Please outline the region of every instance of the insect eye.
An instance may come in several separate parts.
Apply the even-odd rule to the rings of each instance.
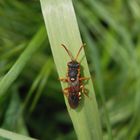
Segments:
[[[79,63],[76,62],[74,65],[75,68],[78,68],[79,67]]]

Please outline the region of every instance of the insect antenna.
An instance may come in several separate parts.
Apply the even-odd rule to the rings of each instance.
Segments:
[[[76,61],[82,49],[86,44],[84,43],[80,48],[77,54],[75,59],[74,60]]]
[[[73,62],[74,60],[74,59],[71,53],[64,44],[61,44],[62,48],[63,46],[64,48],[70,57]]]

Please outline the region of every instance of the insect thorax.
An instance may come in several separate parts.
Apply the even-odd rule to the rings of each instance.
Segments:
[[[69,85],[69,86],[74,87],[79,87],[79,82],[77,78],[75,81],[71,82],[70,80]]]

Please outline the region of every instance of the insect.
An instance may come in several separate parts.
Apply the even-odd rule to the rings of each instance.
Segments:
[[[63,92],[66,96],[68,100],[68,102],[70,106],[70,107],[74,109],[78,107],[79,103],[79,102],[81,99],[81,93],[84,93],[87,97],[87,91],[84,86],[82,82],[83,80],[87,80],[90,78],[82,77],[81,78],[80,68],[80,64],[77,60],[78,57],[81,51],[84,46],[84,44],[81,46],[75,58],[74,59],[71,53],[64,44],[61,44],[61,45],[66,51],[70,57],[71,59],[71,61],[67,63],[67,67],[68,67],[66,78],[61,78],[58,80],[65,82],[69,83],[68,84],[68,87],[63,90]]]

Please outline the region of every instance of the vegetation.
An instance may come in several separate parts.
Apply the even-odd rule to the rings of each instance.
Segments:
[[[50,34],[47,35],[41,9],[40,1],[30,0],[1,0],[0,3],[0,123],[1,127],[0,132],[0,139],[23,139],[27,140],[31,137],[42,140],[73,140],[85,135],[83,129],[80,133],[74,130],[76,127],[74,120],[77,118],[74,112],[68,108],[71,118],[69,117],[66,109],[62,92],[62,89],[58,80],[58,74],[63,77],[66,72],[66,64],[69,58],[62,48],[58,52],[62,52],[63,62],[59,62],[57,59],[57,50],[53,51],[53,43],[58,41],[58,34],[56,34],[57,38],[53,40],[50,38]],[[73,1],[74,6],[79,28],[83,41],[87,44],[84,50],[88,61],[91,78],[93,81],[99,110],[100,118],[98,118],[98,111],[96,112],[96,107],[93,105],[95,116],[90,115],[90,107],[93,101],[85,97],[86,104],[81,109],[87,111],[88,116],[91,120],[87,120],[83,124],[83,118],[78,117],[81,125],[88,124],[87,129],[91,123],[95,122],[96,117],[101,120],[103,135],[103,140],[122,140],[138,140],[140,137],[140,85],[140,73],[139,69],[140,53],[140,30],[139,26],[140,16],[140,2],[131,0],[123,1],[118,1],[104,0],[98,1],[94,0],[83,0],[79,1]],[[65,42],[71,49],[74,55],[80,46],[80,39],[69,40],[69,42],[65,36]],[[84,76],[89,75],[87,65],[83,72]],[[57,7],[60,1],[65,3],[67,0],[56,0],[55,6]],[[100,127],[96,131],[101,136]],[[101,126],[98,122],[93,128]],[[62,26],[62,32],[65,32],[65,27]],[[83,60],[82,65],[86,64],[86,60]],[[49,26],[45,25],[50,29],[55,25]],[[87,83],[86,85],[92,87],[91,83]],[[97,135],[93,134],[93,140],[95,139]],[[74,21],[73,29],[77,26]],[[50,48],[49,41],[50,41],[52,49],[52,53]],[[85,131],[87,136],[91,135]],[[54,17],[52,15],[52,20],[55,21]],[[65,88],[66,84],[61,85]],[[55,54],[53,58],[51,53]],[[88,94],[91,95],[93,90]],[[96,105],[95,99],[93,104]],[[74,123],[72,126],[71,119]],[[73,45],[69,45],[74,41]],[[77,48],[72,47],[77,45]],[[50,0],[46,0],[48,3]],[[81,57],[84,52],[82,52]],[[26,135],[26,137],[21,135]]]

